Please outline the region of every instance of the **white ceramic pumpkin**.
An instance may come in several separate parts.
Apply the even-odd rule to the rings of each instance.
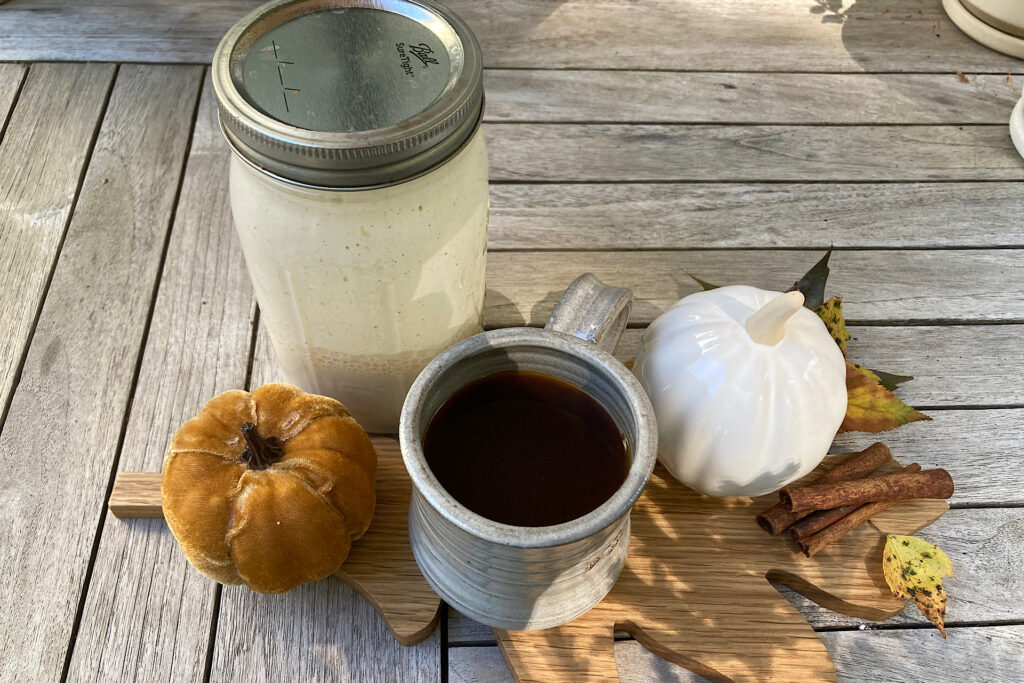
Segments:
[[[711,496],[756,496],[774,491],[811,471],[825,456],[846,412],[845,358],[818,315],[803,307],[803,296],[798,292],[780,293],[737,284],[686,296],[653,322],[644,335],[633,370],[650,397],[659,425],[660,460],[681,483]]]

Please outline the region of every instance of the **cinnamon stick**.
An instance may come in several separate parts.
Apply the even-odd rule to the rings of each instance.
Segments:
[[[947,471],[942,468],[912,473],[903,472],[885,476],[796,488],[782,488],[779,493],[781,502],[794,512],[832,509],[838,507],[875,502],[891,502],[899,500],[925,498],[944,499],[952,496],[954,489],[953,480]]]
[[[815,480],[814,484],[824,484],[860,478],[869,474],[890,460],[891,454],[889,448],[880,442],[876,442],[824,473]],[[796,522],[808,516],[811,512],[795,513],[788,510],[780,503],[765,510],[757,516],[757,523],[768,532],[774,534],[780,534]]]
[[[788,530],[791,537],[798,543],[844,517],[860,507],[855,505],[811,512],[808,516],[792,525]]]
[[[899,501],[894,500],[889,501],[869,503],[861,506],[846,516],[820,531],[797,543],[807,557],[811,557],[827,546],[833,543],[870,518],[886,510]],[[920,469],[919,465],[913,464],[902,470],[906,472],[912,468]]]
[[[848,515],[861,506],[851,505],[812,513],[802,520],[790,527],[789,532],[792,538],[798,543],[802,542],[811,536]],[[904,468],[902,472],[917,472],[921,470],[921,466],[915,463]]]

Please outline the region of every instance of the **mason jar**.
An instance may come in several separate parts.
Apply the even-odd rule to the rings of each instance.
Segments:
[[[453,12],[430,0],[275,0],[248,14],[225,35],[214,57],[212,71],[222,130],[231,147],[230,194],[232,213],[260,311],[286,382],[341,400],[368,432],[396,432],[404,396],[420,371],[437,353],[481,330],[488,216],[487,156],[480,128],[483,98],[480,48],[470,29]]]

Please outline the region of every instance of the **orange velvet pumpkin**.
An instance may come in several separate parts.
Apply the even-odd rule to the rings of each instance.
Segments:
[[[213,398],[174,434],[162,472],[162,504],[166,520],[187,559],[205,576],[225,584],[245,583],[252,591],[277,594],[332,574],[347,557],[352,543],[368,529],[375,500],[376,453],[368,436],[341,403],[330,398],[309,394],[287,384],[268,384],[252,392],[228,391]]]

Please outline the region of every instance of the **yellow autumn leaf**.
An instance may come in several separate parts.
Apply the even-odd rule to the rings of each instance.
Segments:
[[[846,366],[847,371],[846,378],[848,397],[847,411],[838,433],[856,431],[876,433],[889,430],[908,423],[931,418],[904,403],[882,385],[878,376],[870,370],[847,361]]]
[[[845,356],[847,352],[847,346],[851,336],[847,329],[842,311],[842,297],[834,296],[815,309],[816,313],[823,321],[832,337]]]
[[[938,628],[945,640],[944,619],[947,595],[942,585],[941,577],[954,576],[952,564],[947,555],[937,546],[914,536],[888,535],[883,555],[883,572],[887,583],[895,595],[914,601],[924,616]]]

